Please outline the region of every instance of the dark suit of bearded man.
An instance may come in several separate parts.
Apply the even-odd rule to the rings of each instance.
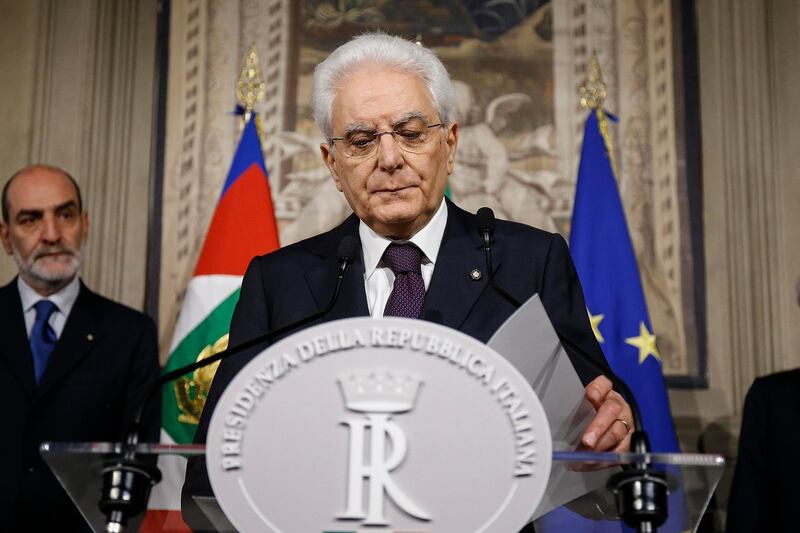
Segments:
[[[156,332],[153,321],[142,314],[91,292],[77,277],[90,224],[77,183],[64,169],[36,163],[20,170],[7,180],[1,191],[0,244],[17,265],[19,275],[0,291],[0,398],[4,409],[0,454],[4,463],[0,492],[0,531],[26,532],[53,531],[65,532],[88,531],[88,526],[38,451],[43,441],[66,442],[120,441],[159,372]],[[159,424],[158,404],[154,402],[142,417],[141,441],[158,441]],[[71,468],[73,474],[98,475],[77,457],[61,457],[61,463]],[[88,485],[79,481],[74,487],[85,501],[95,505],[100,495],[86,492]]]
[[[5,407],[3,436],[0,440],[0,457],[4,458],[3,480],[0,484],[0,513],[4,518],[0,530],[19,531],[88,531],[88,527],[40,455],[39,446],[42,441],[66,442],[119,441],[142,401],[146,389],[158,376],[157,342],[155,325],[152,320],[140,313],[96,294],[82,284],[47,367],[37,386],[18,287],[16,279],[0,289],[0,322],[3,332],[0,348],[0,393]],[[153,402],[143,418],[141,441],[158,441],[160,422],[157,402]]]

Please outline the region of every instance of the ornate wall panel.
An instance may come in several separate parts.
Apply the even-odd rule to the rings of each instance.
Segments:
[[[291,58],[293,33],[290,29],[297,3],[280,0],[258,1],[187,0],[172,4],[167,126],[164,185],[160,299],[160,328],[162,355],[167,350],[186,284],[190,278],[238,139],[240,121],[232,115],[236,104],[234,89],[241,65],[241,59],[253,43],[261,53],[262,69],[267,87],[265,101],[255,110],[262,116],[265,154],[273,191],[281,190],[282,170],[280,133],[293,129],[293,112],[287,112],[285,102],[290,99],[294,84],[288,82],[295,66]],[[281,210],[280,197],[276,195],[276,203]]]
[[[576,89],[584,78],[587,59],[596,50],[608,88],[609,97],[604,107],[619,117],[619,123],[612,130],[619,185],[639,263],[650,312],[666,374],[684,382],[696,384],[705,382],[704,345],[703,332],[696,329],[698,303],[694,296],[702,284],[702,276],[696,277],[697,268],[702,268],[702,259],[692,255],[693,233],[702,232],[698,224],[694,227],[689,205],[689,178],[699,178],[690,174],[684,152],[683,100],[680,18],[679,2],[632,0],[608,2],[585,2],[581,0],[553,2],[555,26],[557,125],[562,172],[572,180],[576,174],[585,112],[577,105]]]
[[[453,198],[468,210],[489,204],[499,215],[567,234],[585,112],[579,106],[577,93],[592,51],[598,54],[608,90],[607,108],[621,117],[619,127],[612,128],[619,179],[666,368],[671,374],[700,376],[700,341],[691,327],[695,290],[691,256],[684,250],[690,229],[686,212],[680,211],[686,195],[676,119],[673,33],[672,2],[635,0],[528,2],[524,10],[510,10],[491,4],[418,2],[413,10],[377,2],[343,2],[335,5],[321,0],[298,2],[185,0],[174,5],[164,218],[165,253],[162,263],[162,335],[168,336],[178,311],[182,289],[190,275],[237,137],[237,121],[229,115],[238,65],[252,42],[260,49],[268,94],[259,112],[264,118],[265,153],[283,244],[290,243],[331,227],[349,212],[319,158],[317,146],[321,140],[309,112],[310,81],[314,66],[334,47],[356,33],[378,27],[398,33],[417,31],[448,65],[459,89],[461,136],[456,171],[450,180]],[[515,67],[501,70],[510,59]]]

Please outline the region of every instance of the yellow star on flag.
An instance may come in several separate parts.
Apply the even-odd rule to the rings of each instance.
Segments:
[[[651,355],[661,363],[661,359],[656,346],[656,339],[655,335],[649,332],[646,326],[643,322],[640,322],[640,331],[639,336],[625,339],[626,344],[631,345],[639,349],[639,364],[641,364]]]
[[[592,315],[587,307],[587,312],[589,316],[591,327],[594,334],[599,343],[604,343],[604,339],[599,329],[600,322],[604,319],[605,315],[603,314]]]

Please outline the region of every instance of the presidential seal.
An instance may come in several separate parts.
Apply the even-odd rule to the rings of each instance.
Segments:
[[[420,320],[357,318],[322,324],[280,341],[257,356],[231,382],[218,403],[210,423],[206,452],[210,480],[220,505],[230,521],[240,531],[298,532],[354,532],[358,531],[434,533],[518,531],[532,517],[548,483],[552,448],[547,418],[531,387],[511,364],[487,346],[455,330]]]

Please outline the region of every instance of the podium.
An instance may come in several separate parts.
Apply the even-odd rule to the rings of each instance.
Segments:
[[[512,316],[486,345],[453,329],[419,320],[351,318],[318,325],[276,342],[253,359],[228,383],[212,414],[205,447],[137,443],[134,448],[115,443],[42,443],[41,454],[94,531],[104,531],[105,519],[98,506],[104,460],[124,453],[146,463],[163,456],[204,457],[211,486],[218,500],[206,495],[197,496],[194,503],[206,517],[203,530],[217,531],[423,533],[441,532],[514,533],[533,520],[537,532],[596,530],[599,521],[620,529],[618,510],[645,509],[641,531],[683,531],[695,530],[723,473],[725,461],[720,455],[575,452],[594,411],[584,396],[584,388],[535,296]],[[661,525],[664,506],[669,514],[667,522]]]
[[[672,517],[683,516],[686,524],[678,525],[675,531],[695,531],[724,472],[725,460],[720,454],[666,454],[654,453],[644,457],[633,454],[597,453],[557,451],[552,453],[554,464],[560,463],[570,468],[612,472],[616,468],[635,463],[646,459],[654,468],[665,471],[673,495],[677,494],[683,507],[668,509]],[[123,450],[120,443],[42,443],[41,450],[44,459],[94,532],[104,532],[105,518],[97,507],[101,488],[101,471],[104,460]],[[558,532],[558,525],[548,526],[548,519],[560,513],[559,520],[569,520],[569,515],[576,515],[589,532],[600,522],[618,523],[621,531],[622,525],[614,504],[614,495],[605,485],[539,518],[534,523],[537,533]],[[206,447],[198,445],[138,444],[137,451],[140,457],[176,456],[189,457],[203,455]],[[231,532],[235,530],[213,498],[198,498],[196,502],[216,532]],[[582,529],[570,529],[578,533]]]

